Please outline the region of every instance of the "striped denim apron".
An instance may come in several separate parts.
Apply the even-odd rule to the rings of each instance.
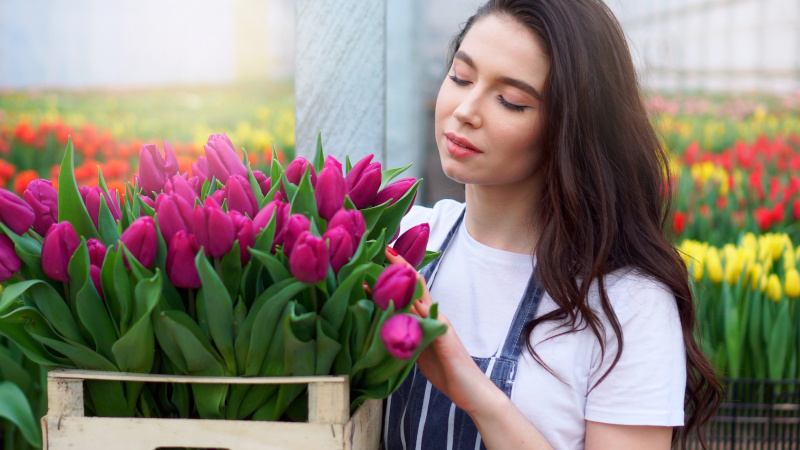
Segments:
[[[451,402],[449,398],[431,384],[419,370],[415,364],[405,381],[385,402],[383,434],[383,450],[427,449],[486,449],[476,426],[468,414]],[[541,296],[534,270],[517,310],[503,345],[489,358],[472,357],[481,370],[510,398],[521,350],[527,337],[522,334],[524,325],[535,318]],[[438,265],[464,217],[463,212],[450,230],[440,248],[442,256],[421,270],[428,283],[429,289],[433,286]]]

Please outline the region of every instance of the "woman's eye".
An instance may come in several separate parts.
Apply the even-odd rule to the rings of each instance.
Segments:
[[[498,97],[498,98],[501,104],[507,108],[514,111],[523,111],[528,107],[519,105],[513,104],[507,101],[501,96]]]
[[[463,80],[457,77],[458,76],[454,74],[449,76],[450,79],[458,85],[461,86],[465,86],[469,84],[470,84],[470,82],[465,80]]]

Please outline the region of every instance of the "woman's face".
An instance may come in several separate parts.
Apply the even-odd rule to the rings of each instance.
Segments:
[[[535,177],[541,152],[540,144],[542,109],[541,93],[549,70],[548,58],[535,35],[516,20],[499,15],[489,15],[478,20],[467,33],[455,55],[453,64],[439,91],[435,115],[435,130],[438,148],[444,172],[450,178],[463,184],[491,185],[538,184]]]

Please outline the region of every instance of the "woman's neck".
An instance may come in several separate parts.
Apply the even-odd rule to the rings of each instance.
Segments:
[[[536,191],[529,186],[487,185],[466,185],[466,207],[465,224],[470,236],[479,242],[490,247],[511,252],[525,254],[533,254],[538,236],[538,228],[533,221],[538,208],[536,203],[540,197]]]

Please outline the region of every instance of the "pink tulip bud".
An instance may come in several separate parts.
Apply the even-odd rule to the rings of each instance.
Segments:
[[[315,283],[325,279],[329,266],[329,252],[324,240],[315,236],[310,232],[304,232],[298,238],[294,245],[291,256],[289,259],[290,270],[293,276],[303,283]]]
[[[199,196],[197,192],[190,182],[183,176],[179,174],[172,177],[164,184],[163,192],[166,194],[175,194],[183,198],[190,205],[194,205],[195,201]]]
[[[428,223],[423,223],[408,230],[398,238],[393,247],[406,261],[414,267],[420,266],[425,257],[430,228]]]
[[[206,177],[194,176],[190,178],[189,177],[188,182],[189,186],[191,187],[198,198],[199,198],[202,192],[203,185],[206,179]]]
[[[121,213],[121,209],[115,195],[113,199],[99,187],[92,187],[87,192],[85,199],[84,199],[87,210],[96,228],[99,228],[99,214],[101,205],[100,200],[101,196],[105,198],[106,203],[111,213],[114,220],[120,220],[122,216]]]
[[[331,266],[336,275],[342,267],[349,262],[357,249],[350,232],[342,226],[337,226],[327,230],[323,237],[328,243],[329,247],[330,261]]]
[[[232,175],[225,185],[224,194],[227,201],[227,208],[229,211],[234,210],[246,215],[253,219],[258,211],[258,203],[247,178],[237,175]]]
[[[13,277],[14,274],[20,270],[22,263],[22,261],[16,253],[14,244],[9,237],[3,234],[0,234],[0,282],[3,282]]]
[[[334,156],[328,155],[326,159],[323,166],[323,170],[328,167],[333,167],[337,169],[341,174],[342,170],[342,163],[338,161]]]
[[[390,201],[389,205],[393,204],[402,198],[416,182],[416,179],[412,178],[404,178],[388,185],[377,194],[372,204],[374,206],[380,205],[387,201]]]
[[[317,178],[316,172],[310,162],[305,157],[298,157],[288,165],[286,169],[285,174],[288,181],[296,185],[299,185],[306,170],[310,170],[310,179],[312,186],[316,186]]]
[[[340,226],[344,227],[351,235],[353,243],[357,247],[366,230],[366,227],[363,215],[360,211],[340,209],[328,222],[327,225],[328,229]]]
[[[101,298],[104,300],[104,293],[102,288],[101,275],[101,267],[94,265],[90,265],[90,277],[93,283],[93,284]]]
[[[24,200],[8,190],[0,188],[0,221],[15,233],[21,235],[31,228],[35,220],[35,216],[34,209]]]
[[[258,170],[254,170],[253,173],[255,179],[261,191],[262,195],[267,195],[271,188],[271,178],[266,176],[265,174]]]
[[[122,234],[119,239],[142,266],[149,267],[154,263],[158,248],[158,241],[156,231],[155,222],[153,218],[148,216],[142,216],[134,221]]]
[[[192,224],[196,240],[199,245],[204,247],[206,255],[209,255],[215,258],[221,258],[231,250],[235,239],[235,231],[232,219],[224,212],[216,201],[212,198],[207,198],[204,206],[195,208],[193,212],[193,220]]]
[[[250,253],[249,249],[253,247],[255,242],[255,229],[252,220],[235,210],[229,212],[229,216],[230,216],[234,225],[235,235],[236,240],[238,240],[240,249],[241,262],[244,267],[250,259]]]
[[[407,359],[412,357],[422,342],[423,334],[422,329],[417,318],[407,314],[398,314],[388,319],[382,326],[380,334],[388,352],[397,359]]]
[[[41,236],[45,235],[50,226],[58,221],[58,194],[51,181],[43,179],[37,179],[29,183],[23,194],[25,200],[34,212],[33,230]]]
[[[345,181],[340,168],[334,163],[326,163],[326,167],[321,172],[318,178],[315,192],[315,196],[319,214],[324,220],[330,220],[337,211],[343,207],[346,190]]]
[[[288,219],[284,228],[283,241],[283,252],[288,258],[291,254],[292,249],[297,239],[301,234],[310,230],[311,223],[308,218],[301,214],[293,214]]]
[[[267,226],[274,214],[276,217],[276,222],[275,235],[273,241],[273,246],[272,250],[274,251],[276,246],[284,244],[284,224],[288,222],[290,205],[280,200],[274,200],[266,205],[256,216],[253,221],[253,225],[259,234]]]
[[[395,310],[400,310],[410,303],[417,285],[417,272],[406,264],[392,264],[382,272],[377,279],[373,288],[373,300],[381,309],[386,310],[389,306],[390,300],[394,302]]]
[[[216,203],[221,206],[224,202],[226,200],[225,191],[223,190],[218,190],[213,193],[209,198],[213,198]]]
[[[210,135],[207,145],[204,146],[206,155],[208,162],[209,175],[214,176],[224,184],[226,184],[229,177],[233,175],[248,176],[247,168],[238,156],[233,145],[229,139],[225,134]]]
[[[173,285],[180,288],[199,288],[202,284],[195,263],[195,257],[199,251],[199,247],[193,235],[188,233],[184,230],[179,230],[173,237],[172,241],[169,243],[166,262],[166,269],[168,278]]]
[[[95,266],[102,267],[107,251],[106,247],[100,240],[93,238],[87,239],[87,248],[89,255],[90,260],[90,264]]]
[[[193,177],[197,177],[203,180],[203,183],[208,177],[208,159],[204,156],[199,156],[197,163],[191,163],[191,172]]]
[[[67,282],[69,281],[68,267],[70,259],[80,245],[80,240],[74,228],[71,223],[64,221],[52,225],[45,236],[42,248],[42,267],[45,273],[51,278],[58,281]]]
[[[140,195],[140,198],[142,202],[146,204],[152,208],[155,208],[156,204],[156,203],[152,198],[144,196],[145,195]]]
[[[182,197],[176,194],[169,194],[161,193],[156,200],[155,211],[157,215],[160,231],[167,245],[176,233],[181,230],[192,232],[193,213],[192,206]]]
[[[371,205],[377,194],[380,187],[382,174],[380,162],[370,163],[374,155],[368,155],[356,163],[348,173],[346,178],[347,194],[357,209],[363,209]]]
[[[178,163],[175,155],[169,144],[165,140],[165,158],[163,158],[155,144],[146,144],[141,147],[139,157],[139,179],[140,185],[144,194],[150,196],[154,191],[156,194],[161,192],[167,179],[178,173]]]

